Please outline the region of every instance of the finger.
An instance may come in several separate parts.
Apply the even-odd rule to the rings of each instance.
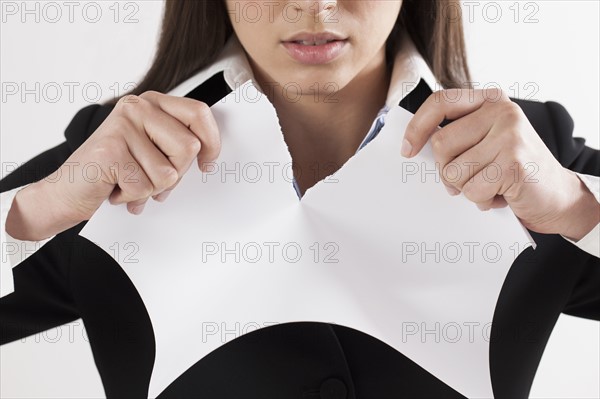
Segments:
[[[442,128],[438,128],[431,137],[432,152],[442,181],[450,195],[458,195],[464,181],[482,168],[481,159],[476,152],[464,157],[460,161],[456,161],[457,157],[476,146],[486,137],[492,125],[491,118],[482,110],[478,110],[468,115],[454,121]],[[467,176],[468,171],[472,174]]]
[[[130,213],[137,215],[141,214],[146,204],[148,199],[144,199],[130,202],[127,203],[127,208]]]
[[[500,195],[497,195],[492,198],[486,201],[480,203],[476,203],[477,206],[480,210],[485,211],[490,210],[488,209],[502,208],[506,207],[508,204],[504,198],[504,197]]]
[[[161,190],[155,190],[152,196],[154,200],[161,202],[165,201],[168,195],[178,184],[191,165],[193,161],[197,159],[199,153],[202,146],[200,139],[178,120],[159,109],[144,119],[143,124],[147,137],[146,142],[152,142],[170,162],[176,170],[178,177],[172,184]],[[156,184],[156,179],[151,180]]]
[[[459,89],[453,89],[438,91],[429,96],[417,111],[407,126],[402,147],[403,147],[402,156],[411,157],[418,154],[429,138],[434,132],[436,127],[445,119],[452,120],[460,118],[475,111],[481,107],[487,102],[509,101],[508,96],[499,89],[495,88],[483,90]]]
[[[175,184],[179,179],[179,173],[172,163],[167,158],[154,144],[148,137],[144,131],[140,133],[124,135],[130,153],[137,163],[143,170],[146,176],[150,179],[153,189],[150,195],[156,195]]]
[[[159,109],[151,114],[144,118],[143,123],[144,129],[147,136],[156,147],[165,155],[176,170],[180,177],[186,173],[192,163],[197,157],[202,146],[200,139],[189,130],[185,125],[175,118]]]
[[[202,145],[198,157],[198,161],[199,167],[202,163],[215,161],[220,152],[221,142],[218,127],[211,110],[207,104],[190,98],[169,96],[153,92],[146,92],[150,94],[144,93],[148,99],[156,104],[165,112],[179,120],[182,123],[195,135],[200,139]]]
[[[466,182],[462,188],[462,192],[467,199],[475,203],[485,204],[489,203],[496,195],[502,195],[503,180],[501,177],[502,172],[498,172],[499,163],[495,160],[494,160]]]
[[[149,95],[145,92],[143,97],[138,98],[134,104],[139,104],[137,113],[129,112],[127,121],[131,121],[137,131],[143,131],[142,135],[127,135],[130,148],[134,156],[146,170],[155,188],[152,195],[155,200],[164,201],[167,195],[157,197],[161,192],[174,189],[198,155],[202,145],[200,139],[178,120],[164,111],[155,104],[156,99],[160,97],[160,93]],[[165,159],[174,167],[178,176],[174,182],[166,187],[164,185],[165,172],[160,170],[161,165],[165,166]],[[153,165],[159,166],[156,170],[149,168]],[[171,176],[166,179],[172,181]]]
[[[445,164],[440,161],[440,177],[445,184],[450,185],[458,190],[462,190],[465,184],[481,172],[484,179],[490,180],[496,178],[496,175],[500,173],[493,162],[499,155],[501,150],[494,139],[487,137],[482,141]],[[487,166],[490,169],[483,171]]]
[[[114,175],[113,178],[117,184],[109,196],[109,202],[114,205],[141,200],[148,198],[151,194],[154,188],[153,184],[142,168],[128,151],[119,157],[122,161],[110,166],[110,173]]]
[[[432,134],[431,139],[431,145],[433,154],[441,169],[449,162],[480,143],[485,139],[493,125],[493,120],[488,113],[480,109],[462,118],[455,120]]]
[[[172,188],[165,190],[159,194],[158,194],[152,197],[155,201],[164,202],[170,194],[172,192]]]

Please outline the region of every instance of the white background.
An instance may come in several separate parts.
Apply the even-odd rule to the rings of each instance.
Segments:
[[[99,88],[102,100],[124,92],[129,82],[136,82],[149,67],[157,38],[162,8],[162,1],[118,2],[98,1],[83,11],[87,2],[77,2],[70,23],[68,6],[63,2],[55,3],[62,14],[54,24],[57,8],[38,3],[39,22],[35,21],[36,14],[24,15],[22,2],[1,1],[3,13],[0,34],[0,80],[3,84],[0,116],[2,176],[16,163],[21,163],[64,140],[64,129],[78,109],[98,100],[95,88]],[[575,136],[586,138],[588,147],[599,148],[599,3],[595,1],[471,1],[472,7],[464,9],[469,60],[474,79],[481,85],[495,83],[508,90],[511,96],[546,101],[556,101],[565,106],[575,121]],[[104,396],[103,391],[80,319],[70,325],[3,346],[0,350],[0,397],[6,398],[62,397],[87,398]],[[562,315],[559,319],[542,359],[531,393],[532,398],[600,398],[600,323]],[[39,102],[32,93],[21,99],[21,86],[17,95],[7,95],[7,90],[24,82],[30,90],[39,82]],[[97,23],[91,23],[97,9],[103,12]],[[16,15],[5,14],[13,5],[19,10]],[[33,10],[37,2],[29,1],[26,7]],[[71,99],[68,86],[75,84],[73,95]],[[135,21],[126,24],[127,16]]]

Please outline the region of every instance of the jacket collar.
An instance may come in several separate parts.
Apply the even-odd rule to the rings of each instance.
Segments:
[[[195,74],[172,90],[169,94],[177,96],[184,96],[196,99],[212,105],[248,80],[252,80],[257,86],[245,52],[236,35],[232,34],[215,62]],[[432,92],[431,87],[441,87],[434,75],[416,48],[409,34],[404,30],[400,47],[394,59],[391,79],[386,101],[386,107],[390,108],[399,105],[414,113],[422,103]]]

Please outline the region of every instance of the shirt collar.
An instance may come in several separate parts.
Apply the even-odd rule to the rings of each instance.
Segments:
[[[431,88],[440,87],[439,83],[423,58],[416,48],[414,43],[407,32],[403,31],[400,48],[394,59],[391,79],[385,106],[389,108],[395,106],[415,88],[422,78]],[[252,80],[259,89],[258,84],[254,79],[252,71],[245,52],[235,33],[230,36],[216,61],[179,85],[168,94],[176,96],[183,96],[190,92],[199,85],[217,73],[223,72],[224,80],[233,91],[248,80]]]
[[[424,59],[417,49],[410,35],[404,29],[399,50],[396,54],[393,64],[392,74],[388,91],[386,103],[386,107],[398,106],[401,100],[405,98],[417,85],[422,78],[432,90],[437,87],[442,87],[438,81]]]

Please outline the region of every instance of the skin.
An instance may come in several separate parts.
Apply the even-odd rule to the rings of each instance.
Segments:
[[[536,232],[549,234],[557,233],[576,241],[582,238],[600,222],[600,205],[591,192],[574,172],[562,167],[538,135],[519,106],[510,100],[506,93],[499,89],[481,90],[467,90],[453,89],[433,93],[419,109],[410,122],[405,133],[402,152],[405,157],[414,157],[430,138],[435,159],[441,178],[451,195],[457,195],[461,192],[482,210],[509,206],[525,227]],[[443,128],[436,128],[445,117],[454,121]]]
[[[391,72],[385,68],[385,42],[400,12],[402,1],[368,0],[252,2],[263,7],[263,19],[236,18],[236,8],[245,2],[226,0],[234,29],[247,54],[256,79],[261,88],[275,88],[265,92],[277,111],[284,136],[296,165],[295,176],[302,192],[333,172],[354,154],[386,98]],[[436,92],[421,106],[407,127],[400,156],[414,157],[430,139],[441,178],[452,196],[461,192],[482,210],[508,206],[528,229],[541,233],[557,233],[576,241],[584,237],[600,220],[600,206],[592,194],[572,171],[562,167],[546,147],[520,108],[500,90],[470,91],[453,89]],[[35,182],[17,193],[6,220],[6,232],[16,239],[36,241],[52,236],[90,218],[106,198],[113,204],[126,204],[131,213],[140,214],[149,198],[163,202],[193,163],[202,164],[217,159],[220,149],[220,134],[210,108],[202,102],[147,91],[139,96],[127,96],[121,99],[99,128],[69,158],[59,169],[60,175],[72,177]],[[332,30],[349,37],[346,51],[338,58],[325,65],[303,65],[291,59],[280,43],[301,31],[317,32]],[[280,88],[291,82],[300,86],[302,95],[298,101],[289,101]],[[100,178],[92,182],[83,177],[82,168],[90,163],[99,167]],[[283,15],[301,15],[294,24]],[[454,120],[442,129],[436,127],[445,119]],[[500,178],[486,179],[484,172]],[[297,14],[284,14],[285,8]],[[336,102],[326,102],[332,95]],[[129,180],[133,169],[135,181]]]
[[[289,102],[277,89],[266,93],[277,111],[285,138],[293,158],[301,170],[314,170],[313,165],[341,165],[353,155],[375,116],[384,103],[390,76],[385,67],[384,44],[401,9],[401,1],[342,1],[323,1],[278,2],[271,17],[257,21],[246,18],[231,18],[232,25],[248,56],[257,81],[263,88],[273,82],[298,82],[307,94],[298,102]],[[573,172],[561,166],[544,144],[520,108],[501,91],[459,90],[460,101],[456,101],[456,89],[433,93],[415,115],[408,127],[402,149],[402,156],[414,157],[430,138],[434,154],[442,180],[451,196],[462,193],[482,210],[509,206],[527,228],[542,233],[560,233],[569,238],[579,240],[600,222],[600,206],[592,194]],[[315,66],[298,63],[287,55],[280,41],[303,29],[311,31],[330,29],[347,34],[350,39],[349,51],[329,64]],[[321,88],[325,82],[336,82],[339,89],[334,95],[340,101],[333,104],[315,102],[309,89],[316,81]],[[323,173],[317,175],[306,173],[296,176],[302,192],[335,170],[319,168]],[[284,11],[293,3],[304,18],[293,24],[286,21]],[[231,16],[241,9],[239,1],[225,0]],[[441,129],[435,129],[445,118],[456,120]],[[338,22],[328,24],[328,15],[335,15]],[[460,173],[449,176],[447,172],[456,170],[456,164]],[[496,170],[500,170],[499,178],[491,178]],[[262,15],[269,15],[265,3]],[[317,10],[323,14],[323,18],[315,17]]]
[[[296,178],[302,193],[307,189],[333,172],[355,153],[376,115],[385,102],[391,73],[385,66],[385,43],[397,19],[402,5],[402,1],[261,1],[252,3],[261,5],[261,18],[257,20],[244,12],[244,1],[225,0],[234,30],[246,52],[257,82],[276,109],[285,139],[295,164]],[[329,63],[318,65],[305,65],[290,57],[281,42],[302,31],[321,32],[325,30],[333,31],[349,38],[344,53]],[[281,89],[291,82],[300,87],[301,97],[296,101],[295,90],[291,96]]]

